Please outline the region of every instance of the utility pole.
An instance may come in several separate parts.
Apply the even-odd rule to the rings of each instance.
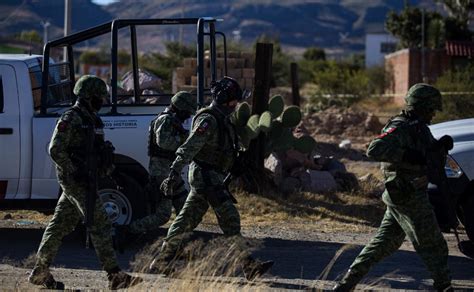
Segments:
[[[68,36],[70,34],[71,30],[71,0],[65,0],[65,4],[64,17],[65,15],[64,21],[64,36]],[[68,60],[67,55],[67,47],[64,47],[63,56],[63,61],[65,62]]]
[[[180,25],[179,28],[179,40],[178,40],[180,45],[183,45],[183,40],[184,34],[183,29],[183,25]],[[180,6],[181,18],[184,18],[184,5],[183,0],[180,0]]]
[[[42,25],[43,29],[43,45],[45,45],[48,41],[48,27],[50,26],[50,22],[48,21],[41,21],[40,24]]]

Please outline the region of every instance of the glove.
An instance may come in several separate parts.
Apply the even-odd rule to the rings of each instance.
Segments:
[[[176,170],[171,170],[171,171],[168,177],[161,183],[160,188],[165,197],[170,197],[174,196],[175,191],[179,186],[183,184],[182,178],[181,177],[178,172],[174,171]]]
[[[420,151],[408,148],[405,151],[402,158],[402,161],[407,162],[411,164],[420,165],[426,165],[427,161],[426,162],[426,158]]]
[[[449,135],[443,135],[438,141],[438,145],[444,149],[447,152],[453,148],[453,142],[454,144],[453,138]]]

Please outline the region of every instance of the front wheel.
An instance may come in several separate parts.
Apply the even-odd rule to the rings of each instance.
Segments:
[[[142,217],[146,215],[146,206],[145,204],[143,187],[134,179],[126,174],[120,173],[114,177],[115,181],[110,180],[106,180],[101,183],[99,189],[99,194],[100,198],[112,224],[117,225],[121,225],[128,224],[132,221]]]

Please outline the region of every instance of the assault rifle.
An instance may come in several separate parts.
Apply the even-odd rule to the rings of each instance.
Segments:
[[[453,146],[453,139],[449,136],[444,136],[439,140],[437,141],[427,154],[428,178],[431,183],[436,185],[438,188],[440,196],[437,198],[439,202],[438,205],[442,207],[439,211],[447,222],[439,222],[441,226],[439,227],[447,227],[442,229],[456,228],[458,224],[456,216],[456,198],[451,196],[452,192],[450,190],[444,167],[446,162],[448,152]]]
[[[85,201],[84,220],[83,222],[86,227],[87,234],[86,235],[86,248],[89,248],[90,244],[90,230],[93,225],[94,221],[94,213],[97,196],[97,182],[98,166],[97,164],[98,154],[95,149],[95,129],[92,123],[87,127],[87,137],[86,156],[87,178],[87,192],[85,197]]]

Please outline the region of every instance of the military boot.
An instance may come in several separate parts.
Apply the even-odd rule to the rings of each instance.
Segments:
[[[257,260],[250,256],[248,256],[248,257],[244,259],[242,264],[242,268],[244,275],[248,281],[251,281],[260,276],[264,274],[273,266],[274,262],[272,261],[261,261]]]
[[[28,278],[28,281],[33,284],[38,285],[39,285],[45,288],[50,289],[64,290],[65,287],[63,283],[55,280],[53,276],[50,272],[48,268],[43,268],[35,267],[30,274]]]
[[[122,289],[128,288],[136,285],[144,281],[143,280],[143,279],[139,277],[135,277],[128,274],[122,271],[118,267],[114,269],[111,269],[113,270],[107,272],[107,277],[109,281],[109,289],[113,290]]]
[[[333,291],[341,292],[345,292],[354,291],[355,288],[357,284],[362,278],[363,276],[358,274],[352,270],[350,269],[349,269],[340,281],[333,287]]]

